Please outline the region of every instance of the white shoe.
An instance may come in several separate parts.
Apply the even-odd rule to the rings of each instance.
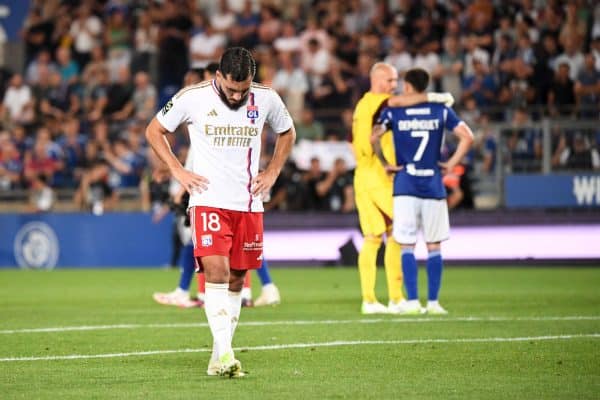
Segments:
[[[280,304],[281,300],[279,290],[275,285],[271,283],[264,286],[259,297],[254,301],[254,306],[262,306],[275,305]]]
[[[418,300],[413,300],[409,301],[407,300],[403,300],[398,303],[394,304],[393,308],[388,307],[389,312],[394,314],[403,315],[417,315],[422,314],[426,311],[421,307],[421,305]]]
[[[436,315],[445,315],[449,313],[447,312],[449,311],[445,310],[437,301],[433,303],[428,303],[426,309],[427,314]]]
[[[158,303],[164,305],[169,305],[176,306],[184,308],[201,307],[203,303],[196,300],[191,300],[188,292],[177,288],[173,292],[163,293],[157,292],[153,294],[153,299]]]
[[[219,361],[217,360],[212,360],[212,358],[209,362],[206,373],[209,376],[215,376],[219,375],[221,369],[221,365]]]
[[[220,369],[219,370],[218,375],[231,378],[236,377],[241,377],[245,375],[241,368],[241,364],[239,360],[235,359],[233,352],[225,354],[219,358]]]
[[[387,307],[382,304],[378,302],[371,303],[365,302],[363,302],[361,308],[361,313],[365,315],[376,314],[386,314],[389,312],[388,311]]]
[[[388,313],[392,314],[396,314],[399,312],[401,304],[405,301],[407,300],[403,299],[401,301],[395,302],[390,300],[388,303],[387,310],[388,308]]]

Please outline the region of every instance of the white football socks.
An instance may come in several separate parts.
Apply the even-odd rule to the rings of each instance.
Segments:
[[[205,297],[205,302],[204,307],[210,329],[214,339],[213,350],[213,356],[216,349],[217,353],[217,358],[227,353],[232,351],[231,340],[232,342],[232,323],[230,309],[230,302],[228,298],[228,283],[223,284],[206,282]]]

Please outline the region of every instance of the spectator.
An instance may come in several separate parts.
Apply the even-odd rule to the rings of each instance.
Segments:
[[[210,20],[210,24],[217,33],[226,33],[236,22],[236,16],[234,12],[230,9],[228,4],[228,0],[219,0],[218,4],[218,8],[216,12],[212,14]],[[219,58],[215,59],[218,60]]]
[[[537,46],[535,54],[536,64],[535,62],[533,76],[535,76],[535,83],[537,94],[536,102],[540,104],[547,104],[548,94],[548,90],[551,85],[556,67],[556,60],[559,54],[558,51],[558,46],[555,37],[549,34],[544,34],[542,37],[541,44]]]
[[[508,148],[510,152],[512,167],[512,172],[539,172],[540,168],[540,162],[542,153],[541,136],[540,132],[533,128],[528,111],[524,108],[518,108],[513,115],[512,126],[507,141]]]
[[[42,15],[42,11],[40,7],[31,7],[24,24],[23,36],[25,43],[25,65],[29,64],[36,56],[41,49],[50,49],[52,44],[52,34],[54,27],[53,22],[51,18],[46,18]]]
[[[303,140],[318,141],[323,140],[325,131],[322,123],[314,119],[314,111],[310,108],[306,107],[302,110],[300,119],[297,121],[295,126],[296,130],[296,134],[297,142]]]
[[[487,70],[487,68],[481,60],[477,59],[472,59],[473,71],[473,75],[465,75],[463,83],[462,101],[470,97],[474,98],[478,107],[483,108],[493,105],[496,97],[496,85],[493,77]]]
[[[279,54],[279,69],[277,70],[273,79],[272,86],[280,95],[284,101],[292,117],[296,122],[299,118],[301,113],[304,108],[304,98],[309,89],[308,80],[303,70],[294,65],[293,54],[289,52],[283,52]]]
[[[63,155],[65,165],[64,172],[64,185],[68,187],[75,188],[81,177],[85,154],[86,137],[80,133],[80,123],[77,118],[71,117],[66,120],[63,125],[63,135],[57,141]]]
[[[301,180],[305,188],[305,196],[304,198],[305,202],[303,208],[305,210],[322,210],[326,209],[326,205],[317,190],[317,186],[320,181],[324,180],[326,176],[323,171],[322,173],[320,159],[317,157],[312,157],[310,161],[309,169],[302,174]]]
[[[507,111],[507,116],[510,116],[510,112],[516,108],[521,107],[525,107],[535,102],[536,96],[536,78],[533,73],[534,71],[532,67],[524,62],[521,58],[516,58],[512,63],[509,74],[504,86],[500,90],[498,97],[499,102],[510,107]]]
[[[481,171],[483,174],[490,175],[495,173],[497,148],[498,144],[496,131],[490,127],[489,122],[490,119],[488,114],[482,114],[479,119],[477,129],[475,133],[476,140],[482,160],[481,167]]]
[[[23,163],[21,159],[21,156],[17,147],[7,136],[0,136],[0,190],[8,190],[20,188],[22,185]]]
[[[144,163],[140,156],[132,151],[125,139],[117,138],[111,147],[105,149],[104,155],[112,169],[109,182],[111,187],[128,188],[138,187],[144,167]]]
[[[462,51],[460,47],[460,43],[457,37],[453,35],[444,37],[443,52],[440,59],[440,63],[435,69],[435,75],[440,77],[441,90],[452,94],[455,99],[460,99],[462,95],[462,85],[461,78],[464,64]]]
[[[57,70],[57,66],[51,60],[51,55],[49,51],[45,49],[41,49],[38,53],[35,59],[31,61],[27,67],[25,75],[25,81],[30,85],[34,86],[38,84],[41,78],[41,75],[46,74],[47,76],[49,72],[53,72]]]
[[[158,48],[159,29],[157,25],[153,23],[151,16],[149,11],[145,10],[138,13],[137,25],[134,34],[134,54],[132,62],[132,71],[134,74],[138,72],[143,71],[151,75],[156,81],[156,59]]]
[[[574,86],[574,90],[577,100],[578,108],[581,116],[585,118],[598,118],[600,109],[600,70],[595,69],[593,53],[587,53],[585,56],[584,66],[580,72]]]
[[[27,124],[33,122],[34,116],[34,105],[30,87],[24,83],[22,75],[17,73],[12,76],[9,86],[4,95],[3,104],[3,110],[2,114],[7,114],[11,123]]]
[[[488,52],[478,46],[477,38],[473,35],[468,35],[464,40],[464,47],[466,52],[465,57],[465,62],[463,74],[465,80],[475,75],[476,71],[474,65],[476,60],[482,64],[484,68],[488,69],[490,57],[489,52]]]
[[[73,84],[77,82],[79,74],[79,67],[75,61],[71,57],[71,52],[69,48],[65,47],[59,47],[56,51],[56,59],[58,64],[58,68],[62,81],[68,84]]]
[[[54,72],[50,74],[49,85],[40,101],[40,110],[43,116],[55,119],[60,122],[64,121],[66,117],[71,117],[77,115],[80,109],[80,101],[73,85],[62,79],[60,72]]]
[[[36,140],[32,148],[25,154],[24,163],[24,176],[28,184],[33,180],[43,175],[47,181],[52,184],[56,183],[55,178],[62,170],[64,165],[62,161],[60,149],[55,143],[50,141],[49,132],[46,128],[41,128],[38,132]]]
[[[271,45],[275,39],[280,35],[282,23],[279,18],[279,12],[274,6],[268,5],[262,5],[260,12],[260,21],[257,29],[258,39],[261,44]]]
[[[341,158],[337,158],[334,163],[330,171],[326,174],[324,178],[318,181],[316,185],[316,192],[319,197],[322,198],[327,210],[337,212],[347,213],[355,210],[353,184],[353,172],[348,170],[345,160]]]
[[[216,31],[210,23],[205,25],[205,30],[192,36],[190,43],[190,54],[191,68],[204,68],[211,62],[218,61],[222,53],[227,42],[225,35]]]
[[[134,109],[133,96],[133,87],[129,68],[124,65],[119,68],[117,80],[108,87],[107,94],[107,99],[106,106],[103,111],[103,116],[108,117],[111,122],[116,123],[116,126],[122,126],[125,121],[132,115]],[[112,125],[110,129],[114,129]]]
[[[571,144],[564,149],[560,156],[560,166],[566,169],[582,171],[599,170],[600,168],[600,157],[597,149],[593,148],[586,137],[580,132],[576,132],[573,136]]]
[[[72,21],[70,28],[70,34],[74,41],[75,59],[82,70],[90,60],[92,49],[100,47],[102,29],[103,29],[102,21],[96,16],[92,14],[89,3],[84,2],[78,9],[77,14],[77,18]]]
[[[570,67],[568,62],[561,62],[556,72],[553,80],[549,89],[548,98],[548,106],[551,116],[570,116],[574,114],[575,100],[574,84],[570,76]]]
[[[404,36],[398,36],[392,39],[392,46],[390,51],[383,61],[395,67],[401,76],[405,71],[413,67],[413,58],[409,51],[407,50],[406,39]]]
[[[109,186],[108,182],[110,167],[106,161],[96,161],[87,172],[83,176],[79,187],[74,195],[74,204],[78,209],[91,211],[96,215],[102,215],[105,211],[114,209],[118,201],[117,193]]]
[[[118,6],[114,6],[109,12],[108,24],[104,32],[104,43],[107,48],[109,73],[112,82],[117,80],[121,69],[124,67],[129,68],[132,56],[132,39],[124,9]]]
[[[571,36],[567,36],[563,41],[564,51],[556,58],[555,65],[555,73],[561,65],[566,63],[569,67],[569,77],[572,81],[576,80],[580,70],[582,69],[584,62],[584,57],[580,50],[580,45],[576,39]]]
[[[189,32],[192,25],[189,15],[184,7],[179,8],[175,2],[170,1],[166,1],[160,10],[162,19],[161,26],[159,32],[159,59],[158,63],[159,83],[158,87],[159,97],[159,104],[164,104],[175,92],[179,86],[184,75],[190,65],[188,56],[189,50],[187,44],[189,37]],[[173,54],[178,55],[173,58]]]
[[[53,190],[48,183],[47,175],[41,174],[31,177],[29,185],[29,203],[27,209],[30,212],[46,212],[51,211],[55,203],[56,197]]]
[[[157,106],[157,93],[155,87],[150,81],[150,77],[147,72],[140,71],[135,74],[134,80],[133,103],[134,110],[133,115],[134,119],[139,122],[148,123],[155,113]]]
[[[108,93],[110,82],[108,69],[102,68],[97,70],[97,78],[85,89],[84,106],[84,111],[89,121],[94,123],[103,117],[109,100]]]
[[[328,50],[323,47],[317,39],[314,38],[309,40],[307,52],[301,56],[302,68],[306,73],[309,79],[309,82],[312,88],[318,87],[329,71],[332,63],[332,57]]]
[[[260,18],[258,14],[253,11],[253,0],[245,0],[243,8],[241,12],[237,14],[237,21],[236,25],[240,27],[242,31],[242,38],[250,45],[247,47],[252,48],[258,41],[258,35],[257,37],[258,26],[260,22]]]
[[[282,35],[273,41],[273,46],[277,52],[286,52],[295,53],[300,51],[301,47],[301,43],[300,38],[297,34],[294,24],[290,21],[286,21],[283,25],[282,30]]]

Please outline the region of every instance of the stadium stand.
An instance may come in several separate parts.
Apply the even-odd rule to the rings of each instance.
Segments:
[[[310,186],[332,174],[333,160],[321,159],[322,172],[311,178],[307,161],[300,165],[293,160],[311,160],[305,149],[323,147],[316,141],[338,145],[348,138],[354,103],[368,88],[368,69],[377,60],[386,60],[402,71],[415,65],[427,69],[433,77],[432,90],[453,92],[461,117],[476,129],[476,145],[464,162],[460,183],[463,196],[457,208],[497,208],[512,204],[507,184],[513,174],[547,175],[555,171],[586,176],[600,169],[600,132],[597,125],[600,109],[600,5],[592,1],[567,2],[563,1],[405,1],[226,1],[186,0],[140,1],[88,0],[81,1],[31,0],[2,22],[0,69],[0,202],[2,211],[22,211],[29,198],[35,199],[40,177],[53,194],[50,210],[91,210],[91,202],[75,202],[76,194],[93,169],[102,163],[106,173],[100,177],[105,193],[115,193],[115,210],[141,209],[138,185],[149,175],[148,148],[143,136],[144,126],[158,108],[178,89],[186,70],[217,60],[224,48],[240,44],[252,50],[259,64],[256,80],[274,87],[282,96],[299,127],[299,149],[278,182],[269,209],[279,211],[321,210],[353,213],[349,199],[331,200],[334,192],[315,200]],[[188,145],[184,134],[174,135],[172,144],[180,152]],[[266,131],[265,152],[272,151],[273,135]]]

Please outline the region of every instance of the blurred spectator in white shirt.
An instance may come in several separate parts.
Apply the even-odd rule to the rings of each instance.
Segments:
[[[300,51],[300,47],[301,43],[300,39],[296,32],[294,24],[290,21],[286,21],[283,25],[282,30],[282,36],[278,37],[273,44],[274,48],[279,52],[296,52]]]
[[[14,74],[11,79],[4,96],[3,103],[4,112],[2,114],[8,113],[10,120],[14,123],[29,123],[33,121],[34,115],[33,100],[30,87],[23,82],[23,78],[21,74]]]
[[[280,67],[275,74],[273,79],[272,86],[282,97],[293,119],[297,121],[304,106],[304,101],[305,95],[309,88],[307,76],[302,69],[295,66],[292,53],[286,52],[279,53],[279,61]]]

